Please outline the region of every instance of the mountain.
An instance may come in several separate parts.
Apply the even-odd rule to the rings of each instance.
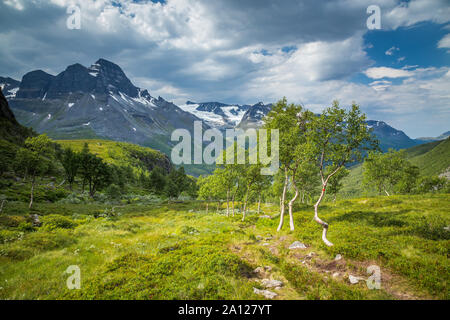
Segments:
[[[266,105],[265,105],[261,102],[258,103],[250,107],[247,111],[243,116],[238,126],[238,127],[243,129],[260,127],[263,123],[262,119],[268,114],[272,107],[272,104]]]
[[[414,165],[418,166],[421,170],[422,174],[427,175],[441,175],[443,174],[447,176],[450,171],[450,137],[443,140],[436,141],[422,145],[417,146],[406,150],[406,154],[408,158]]]
[[[171,145],[170,136],[173,130],[180,128],[192,131],[194,121],[201,120],[194,115],[184,111],[174,104],[160,97],[156,98],[150,95],[148,91],[134,86],[118,65],[104,59],[100,59],[89,67],[77,63],[67,67],[64,71],[55,76],[40,70],[32,71],[24,75],[15,94],[8,99],[12,110],[21,124],[31,127],[40,133],[46,133],[53,139],[92,139],[96,138],[130,142],[160,150],[166,153],[170,153]],[[14,85],[18,85],[10,81]]]
[[[0,77],[0,89],[3,91],[4,95],[7,99],[15,97],[20,85],[20,81],[18,81],[9,77]]]
[[[414,140],[409,137],[402,131],[394,128],[390,126],[384,121],[369,120],[366,122],[368,127],[373,129],[373,134],[377,137],[380,142],[380,146],[381,150],[385,152],[390,148],[398,150],[401,149],[409,148],[420,143]]]
[[[32,130],[24,127],[18,123],[14,115],[9,106],[8,102],[6,98],[3,94],[3,90],[0,89],[0,140],[6,141],[10,143],[19,144],[23,143],[26,137],[32,135]]]
[[[198,103],[187,101],[185,105],[180,105],[180,108],[187,112],[191,113],[204,121],[211,127],[222,129],[233,128],[239,124],[246,112],[251,106],[245,105],[230,105],[218,102],[208,102]]]
[[[415,139],[418,143],[428,143],[428,142],[444,140],[449,137],[450,137],[450,131],[448,131],[444,133],[437,137],[423,137]]]
[[[247,105],[242,106],[238,105],[230,105],[218,102],[195,103],[188,101],[185,105],[179,106],[185,111],[189,112],[203,120],[211,126],[219,129],[236,127],[243,129],[260,127],[263,123],[262,120],[272,108],[272,104],[265,105],[261,102],[251,106]],[[405,133],[390,126],[386,122],[373,120],[367,120],[368,127],[373,129],[373,132],[380,142],[380,148],[386,152],[389,148],[398,149],[408,148],[426,142],[411,139]]]

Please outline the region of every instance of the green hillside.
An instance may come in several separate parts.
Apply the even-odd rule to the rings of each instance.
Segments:
[[[109,163],[117,166],[124,167],[129,166],[135,168],[139,171],[139,169],[147,170],[151,171],[156,166],[161,166],[168,172],[172,166],[168,157],[162,153],[146,147],[143,147],[129,143],[104,140],[58,140],[57,142],[64,147],[70,147],[76,151],[81,151],[85,143],[87,142],[90,152],[97,155]]]
[[[450,140],[448,137],[446,140],[440,141],[436,141],[421,145],[415,146],[405,150],[407,159],[413,164],[419,167],[421,175],[438,175],[446,171],[446,169],[450,167]],[[341,196],[346,197],[352,197],[361,195],[363,193],[362,186],[362,165],[358,164],[350,169],[350,173],[343,181],[343,187],[341,192]]]
[[[450,138],[445,139],[447,140],[442,141],[434,142],[424,145],[422,149],[431,148],[423,153],[418,153],[417,149],[412,148],[413,150],[408,149],[407,156],[412,163],[420,168],[422,175],[438,175],[444,172],[448,168],[450,167]]]

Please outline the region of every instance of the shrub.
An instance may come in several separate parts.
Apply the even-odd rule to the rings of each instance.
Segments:
[[[31,232],[36,230],[36,229],[31,222],[23,222],[19,224],[18,229],[19,231],[26,232]]]
[[[17,247],[13,247],[11,248],[5,248],[0,250],[0,256],[6,257],[11,259],[14,260],[24,260],[29,258],[33,256],[33,250],[26,248]]]
[[[74,228],[77,224],[71,219],[67,217],[59,215],[54,214],[42,217],[43,227],[44,229],[49,230],[54,230],[59,228],[62,229],[70,229]]]
[[[20,216],[0,216],[0,224],[1,226],[10,227],[18,227],[19,225],[20,224],[26,220],[24,217]]]
[[[122,193],[120,187],[114,184],[112,184],[106,188],[105,192],[108,197],[113,199],[117,199],[121,197]]]
[[[6,243],[15,241],[21,239],[23,235],[23,232],[7,230],[0,230],[0,243]]]
[[[50,250],[68,246],[76,242],[76,240],[69,235],[66,231],[52,232],[43,232],[39,232],[31,233],[26,235],[22,241],[22,247],[31,248],[41,251]]]

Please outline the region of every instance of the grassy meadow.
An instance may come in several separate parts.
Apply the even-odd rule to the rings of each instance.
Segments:
[[[38,202],[33,210],[41,216],[42,227],[31,227],[27,205],[23,202],[7,202],[0,217],[0,299],[265,299],[254,293],[254,288],[263,288],[260,280],[264,278],[283,281],[283,286],[274,291],[279,295],[274,299],[449,299],[450,264],[449,260],[450,238],[450,194],[361,198],[325,203],[320,209],[321,217],[330,224],[328,239],[334,243],[333,247],[326,247],[321,240],[321,227],[312,220],[313,207],[299,204],[295,211],[296,231],[290,232],[288,224],[277,234],[278,206],[268,204],[262,205],[262,214],[273,218],[261,217],[252,210],[243,223],[239,214],[227,218],[224,204],[217,213],[214,205],[210,205],[208,214],[202,202],[169,203],[158,201],[145,201],[137,198],[115,206],[91,201],[83,204]],[[381,267],[381,290],[369,290],[364,280],[352,285],[347,276],[366,278],[370,276],[366,270],[371,264]],[[70,275],[65,272],[70,265],[78,265],[81,271],[81,289],[69,290],[65,283]],[[308,248],[289,250],[289,245],[295,241],[302,241]],[[254,273],[257,267],[266,267],[262,272]],[[334,260],[337,254],[343,257],[339,260]]]

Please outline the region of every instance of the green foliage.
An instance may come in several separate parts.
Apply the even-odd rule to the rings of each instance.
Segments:
[[[416,189],[418,193],[424,193],[433,192],[431,193],[441,192],[450,193],[450,183],[448,179],[444,177],[432,176],[423,176],[418,179]]]
[[[100,158],[90,153],[87,142],[80,155],[80,172],[84,181],[88,183],[89,189],[89,193],[92,198],[95,194],[99,189],[100,190],[111,182],[112,178],[112,172],[110,167]]]
[[[112,199],[117,199],[121,197],[122,193],[120,187],[114,184],[110,184],[106,189],[105,192],[108,197]]]
[[[79,170],[81,160],[81,156],[79,153],[75,152],[69,147],[69,148],[64,149],[60,158],[61,163],[65,171],[66,178],[69,184],[70,188],[71,190],[73,185],[73,184],[78,173],[78,168]]]
[[[52,215],[43,216],[41,220],[42,220],[42,225],[43,229],[51,231],[57,229],[73,229],[77,224],[71,219],[67,217],[60,215],[54,214],[50,214]]]
[[[36,299],[40,298],[65,299],[257,299],[252,287],[260,287],[253,279],[252,270],[259,266],[271,265],[273,279],[281,279],[285,284],[281,290],[277,290],[280,299],[392,299],[390,277],[394,276],[394,285],[401,293],[425,298],[448,299],[449,264],[447,254],[449,243],[448,195],[438,194],[423,196],[413,195],[356,199],[336,202],[335,206],[323,206],[322,215],[332,223],[329,236],[336,246],[330,248],[323,245],[316,235],[318,227],[310,218],[311,206],[304,206],[295,213],[296,231],[272,234],[278,222],[273,219],[259,219],[250,213],[251,223],[242,223],[238,216],[234,219],[218,215],[206,215],[198,211],[202,203],[147,204],[137,203],[115,208],[116,215],[113,219],[99,215],[94,219],[94,212],[105,212],[105,206],[90,202],[82,205],[60,204],[36,204],[36,210],[52,214],[59,212],[79,226],[73,229],[54,228],[52,232],[42,227],[33,232],[20,233],[17,223],[7,223],[16,227],[0,225],[2,237],[12,240],[0,244],[0,280],[4,289],[0,291],[0,299]],[[336,266],[352,274],[366,276],[367,263],[379,265],[382,270],[382,290],[368,290],[364,284],[350,285],[347,279],[337,280],[326,273],[316,271],[319,266],[330,266],[332,272],[337,263],[333,260],[337,252],[343,256],[343,264]],[[81,290],[67,290],[64,284],[68,277],[61,274],[67,266],[83,262]],[[309,246],[303,253],[286,249],[296,239]],[[27,215],[26,205],[11,203],[6,212],[22,212]],[[312,251],[316,253],[306,266],[299,260]],[[270,216],[277,212],[277,207],[264,207]],[[259,239],[270,235],[273,240],[263,240],[271,245],[265,247]]]
[[[0,244],[4,244],[10,242],[12,242],[23,239],[22,238],[24,233],[20,231],[10,230],[0,230]]]
[[[387,153],[371,152],[365,160],[363,166],[363,182],[367,189],[375,187],[379,193],[383,191],[388,195],[395,191],[402,193],[411,193],[415,188],[417,179],[419,175],[419,169],[415,166],[412,165],[406,160],[404,151],[397,151],[390,149]]]

